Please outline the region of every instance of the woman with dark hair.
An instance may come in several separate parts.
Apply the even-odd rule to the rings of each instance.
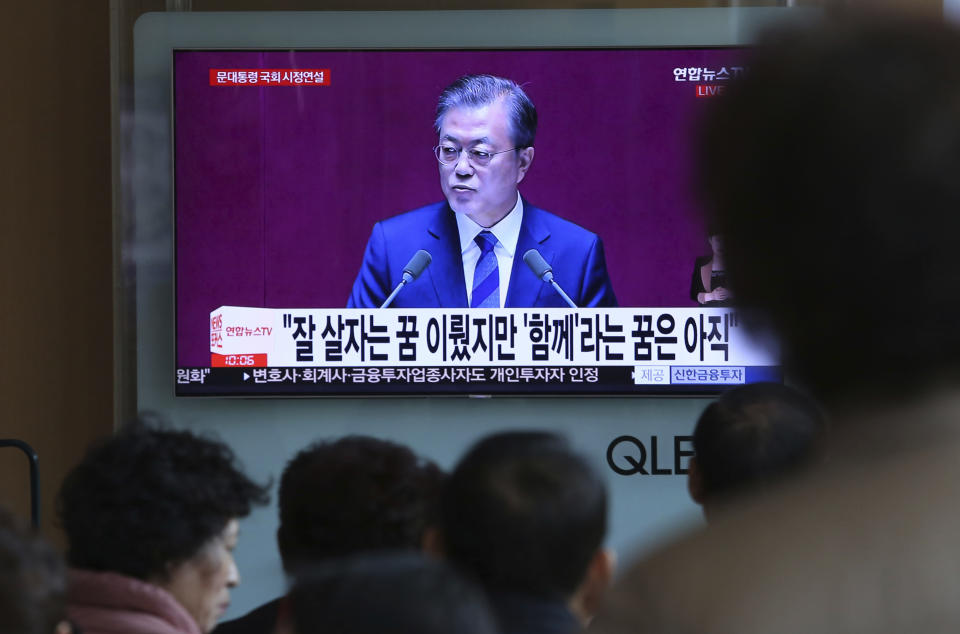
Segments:
[[[232,555],[237,539],[237,519],[248,515],[253,504],[267,503],[266,489],[250,480],[236,465],[234,453],[225,444],[180,431],[132,425],[88,451],[82,462],[67,475],[60,492],[57,509],[70,546],[67,555],[69,566],[67,606],[69,618],[87,634],[204,634],[212,629],[229,604],[229,590],[240,581]]]
[[[708,306],[728,306],[732,298],[727,286],[726,272],[724,265],[724,254],[722,237],[719,232],[711,228],[709,232],[708,241],[711,248],[711,255],[696,258],[691,282],[690,299],[701,305]]]

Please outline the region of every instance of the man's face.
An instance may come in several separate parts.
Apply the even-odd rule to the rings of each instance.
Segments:
[[[518,184],[522,181],[532,161],[534,152],[533,147],[515,151],[502,152],[514,148],[507,112],[502,99],[478,108],[453,108],[444,115],[440,131],[440,144],[464,149],[456,163],[439,165],[442,191],[454,212],[463,213],[482,226],[490,227],[504,217],[516,204]],[[468,149],[490,153],[503,152],[492,156],[488,166],[479,166],[471,162]]]

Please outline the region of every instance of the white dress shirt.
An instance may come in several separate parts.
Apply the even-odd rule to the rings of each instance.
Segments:
[[[476,235],[485,230],[491,232],[497,238],[498,242],[494,249],[494,253],[497,258],[500,279],[499,290],[500,308],[504,307],[523,216],[523,205],[518,192],[516,204],[508,214],[492,227],[483,227],[462,213],[455,213],[459,233],[468,307],[472,299],[474,273],[482,251],[475,241]]]

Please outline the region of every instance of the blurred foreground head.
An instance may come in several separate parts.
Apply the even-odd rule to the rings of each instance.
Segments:
[[[65,634],[71,632],[65,621],[66,572],[63,562],[53,549],[39,537],[28,532],[25,526],[4,508],[0,506],[0,632],[11,634]]]
[[[707,157],[715,162],[706,179],[727,239],[728,268],[739,299],[769,312],[784,338],[791,367],[812,387],[838,401],[873,396],[844,413],[848,443],[833,442],[832,464],[793,482],[774,495],[750,501],[711,525],[647,554],[620,578],[593,630],[594,634],[749,634],[951,632],[960,628],[960,554],[955,541],[960,529],[960,437],[957,426],[960,392],[929,395],[879,410],[874,402],[903,396],[907,388],[955,374],[957,337],[952,308],[958,301],[951,245],[960,226],[960,178],[960,35],[943,25],[873,18],[859,23],[847,19],[768,37],[756,53],[748,77],[723,100],[708,126]]]
[[[383,549],[420,549],[426,530],[436,523],[443,472],[432,462],[419,457],[403,445],[366,436],[352,435],[333,441],[320,441],[299,452],[286,466],[280,482],[278,543],[285,569],[292,574],[298,566],[364,551]]]
[[[748,76],[719,101],[706,125],[700,170],[707,205],[726,240],[727,268],[739,305],[764,311],[783,343],[785,365],[819,397],[830,402],[851,397],[899,396],[937,380],[956,378],[960,367],[960,329],[955,326],[960,303],[960,267],[956,252],[960,224],[960,35],[940,23],[874,17],[857,22],[847,19],[767,36],[748,64]]]
[[[382,551],[332,560],[299,576],[291,593],[294,629],[297,634],[383,634],[496,634],[496,627],[482,592],[442,562],[412,552]]]
[[[823,444],[825,427],[821,413],[815,404],[795,389],[775,383],[754,383],[729,390],[705,409],[696,423],[693,440],[695,455],[689,466],[688,485],[692,498],[702,506],[709,520],[715,512],[744,495],[757,492],[798,473],[810,464]]]
[[[606,529],[607,502],[604,482],[587,461],[575,452],[564,437],[550,432],[514,431],[490,435],[473,446],[457,465],[445,486],[441,504],[443,549],[449,560],[477,580],[494,598],[494,609],[503,613],[503,595],[520,596],[564,605],[583,622],[592,614],[612,575],[612,555],[601,548]],[[501,623],[511,619],[501,614]]]

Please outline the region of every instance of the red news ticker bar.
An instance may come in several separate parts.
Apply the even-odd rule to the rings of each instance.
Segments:
[[[209,73],[209,86],[330,86],[330,69],[240,69],[210,68]]]
[[[257,354],[246,354],[224,355],[211,353],[211,367],[221,368],[234,367],[267,367],[267,353]]]

